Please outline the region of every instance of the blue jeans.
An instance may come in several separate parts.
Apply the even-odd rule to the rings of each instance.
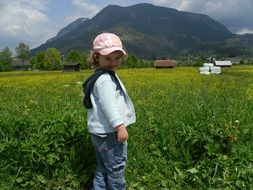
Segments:
[[[97,159],[98,165],[93,182],[93,190],[126,190],[126,182],[124,176],[124,170],[126,165],[127,157],[127,142],[122,143],[122,142],[117,141],[117,132],[114,133],[107,133],[105,138],[103,137],[92,134],[91,135],[92,142],[95,148],[96,157]]]

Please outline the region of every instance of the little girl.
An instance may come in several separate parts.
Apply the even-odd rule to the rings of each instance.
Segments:
[[[87,111],[87,117],[88,127],[95,150],[98,166],[93,182],[93,190],[126,190],[126,182],[124,178],[124,171],[127,159],[127,145],[128,133],[126,127],[136,121],[135,110],[132,102],[126,91],[125,87],[114,71],[120,66],[122,59],[126,54],[122,47],[122,43],[119,37],[111,33],[103,33],[98,35],[93,42],[93,49],[91,53],[92,61],[93,61],[92,65],[95,69],[95,73],[99,70],[105,71],[102,75],[97,78],[90,92],[89,98],[92,106]]]

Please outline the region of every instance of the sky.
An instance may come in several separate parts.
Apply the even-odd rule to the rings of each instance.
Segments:
[[[0,0],[0,50],[6,47],[10,48],[12,51],[22,42],[28,44],[31,49],[37,47],[56,35],[58,31],[77,19],[82,17],[87,18],[92,18],[100,11],[109,4],[123,6],[123,7],[141,3],[147,3],[176,9],[182,11],[205,14],[209,16],[224,25],[233,33],[240,34],[253,33],[253,0],[106,0],[32,0]]]

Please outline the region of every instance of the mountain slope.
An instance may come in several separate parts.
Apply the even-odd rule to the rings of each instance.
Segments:
[[[144,58],[157,57],[168,57],[186,51],[197,51],[205,45],[202,44],[222,41],[233,37],[233,34],[225,27],[218,22],[205,15],[186,12],[182,12],[169,8],[156,6],[149,4],[138,4],[127,7],[123,7],[115,5],[109,5],[102,10],[94,17],[78,24],[74,29],[63,33],[32,50],[31,52],[34,53],[40,50],[44,50],[49,47],[56,47],[63,53],[65,53],[72,49],[78,49],[84,51],[89,51],[92,45],[92,41],[96,35],[104,31],[117,33],[120,36],[128,52]]]
[[[78,18],[78,19],[68,25],[59,31],[55,37],[48,40],[47,39],[47,43],[51,41],[53,41],[60,38],[61,37],[74,30],[80,25],[84,22],[88,20],[88,18]]]

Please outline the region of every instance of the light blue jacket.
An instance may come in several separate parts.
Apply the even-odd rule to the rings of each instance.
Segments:
[[[136,117],[134,107],[132,102],[126,91],[126,90],[123,84],[120,80],[116,74],[116,76],[120,84],[120,88],[114,80],[107,72],[98,78],[95,84],[90,96],[93,107],[87,110],[88,120],[87,118],[89,132],[93,134],[102,134],[114,132],[116,131],[115,127],[120,126],[118,125],[124,124],[124,126],[128,126],[136,121]]]

